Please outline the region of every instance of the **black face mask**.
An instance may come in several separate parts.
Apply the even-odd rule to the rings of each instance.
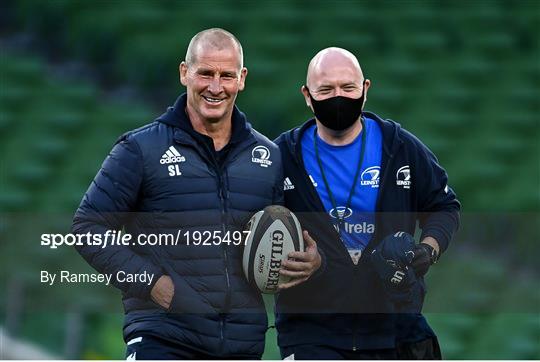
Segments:
[[[361,97],[356,99],[338,96],[318,101],[314,99],[308,88],[308,91],[315,116],[325,127],[337,131],[341,131],[350,127],[358,120],[362,113],[365,89],[365,83]]]

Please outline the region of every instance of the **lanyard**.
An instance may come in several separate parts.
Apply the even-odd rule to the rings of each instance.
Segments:
[[[354,177],[353,184],[349,192],[349,194],[345,208],[345,212],[340,214],[337,209],[337,205],[333,193],[332,193],[324,171],[322,162],[319,155],[317,139],[317,127],[314,128],[314,145],[315,153],[321,174],[326,188],[328,193],[338,221],[338,226],[340,229],[344,221],[344,216],[347,211],[350,207],[351,202],[354,194],[357,182],[358,176],[362,167],[363,160],[365,151],[366,137],[367,132],[363,118],[361,118],[362,129],[361,131],[362,135],[361,142],[362,142],[361,146],[360,159],[358,163],[356,172]]]

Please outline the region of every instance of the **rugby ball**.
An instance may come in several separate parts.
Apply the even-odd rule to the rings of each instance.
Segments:
[[[278,285],[290,281],[289,277],[281,276],[279,272],[282,261],[287,259],[290,252],[297,251],[304,251],[304,243],[301,226],[296,216],[284,206],[272,205],[257,213],[249,220],[245,229],[250,231],[246,241],[243,256],[243,269],[248,282],[256,286],[262,293],[273,294],[277,292]]]

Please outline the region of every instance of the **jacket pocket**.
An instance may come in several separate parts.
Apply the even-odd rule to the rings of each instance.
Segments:
[[[166,268],[169,275],[172,278],[174,287],[174,294],[167,312],[173,314],[190,313],[194,314],[205,313],[216,313],[216,311],[205,299],[200,293],[195,290],[180,276],[167,266]]]

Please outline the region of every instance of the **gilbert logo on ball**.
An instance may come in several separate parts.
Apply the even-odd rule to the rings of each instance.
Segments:
[[[287,259],[290,252],[297,251],[304,251],[304,244],[301,226],[297,218],[291,211],[284,207],[276,205],[272,205],[258,212],[251,218],[246,227],[250,232],[245,247],[243,257],[243,269],[248,281],[264,293],[276,293],[279,284],[286,283],[291,278],[281,276],[279,272],[282,261]]]

